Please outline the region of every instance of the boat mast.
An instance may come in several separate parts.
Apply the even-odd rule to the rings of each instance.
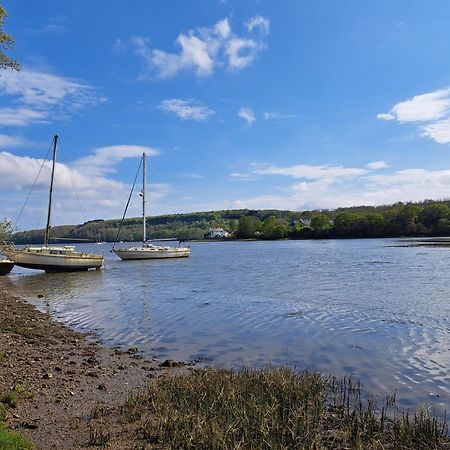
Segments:
[[[48,245],[49,236],[50,232],[51,210],[53,191],[54,180],[54,176],[56,161],[57,146],[58,136],[56,133],[54,137],[53,148],[53,157],[51,177],[50,184],[49,197],[48,210],[47,223],[45,231],[44,242],[44,246],[47,247]]]
[[[147,170],[146,163],[146,154],[144,151],[143,156],[143,186],[142,190],[143,206],[143,244],[145,244],[147,239],[146,236],[146,174]]]

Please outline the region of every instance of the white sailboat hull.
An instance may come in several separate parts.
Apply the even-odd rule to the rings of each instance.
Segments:
[[[103,256],[75,252],[72,248],[66,247],[28,247],[18,250],[15,249],[5,250],[5,253],[14,264],[21,267],[32,269],[43,270],[47,272],[82,271],[93,269],[98,269],[102,268],[104,260]]]
[[[188,257],[190,254],[190,248],[184,247],[180,248],[172,247],[135,247],[137,248],[121,249],[114,249],[113,252],[123,260],[158,259],[175,258]]]

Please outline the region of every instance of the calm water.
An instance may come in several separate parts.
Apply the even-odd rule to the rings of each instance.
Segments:
[[[171,261],[122,261],[109,252],[110,245],[78,245],[77,249],[103,253],[107,257],[105,270],[70,274],[48,274],[15,268],[11,276],[0,279],[0,286],[7,286],[63,322],[83,331],[94,331],[107,345],[136,346],[146,355],[181,360],[204,358],[208,364],[229,367],[273,365],[292,365],[337,374],[353,374],[372,390],[381,394],[397,390],[401,406],[407,408],[422,403],[450,409],[450,248],[389,247],[396,241],[388,240],[312,241],[193,243],[191,258]]]

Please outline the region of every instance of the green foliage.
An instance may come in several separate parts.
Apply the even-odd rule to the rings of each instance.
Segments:
[[[30,441],[18,433],[14,431],[12,431],[0,426],[0,450],[31,450],[33,447]]]
[[[210,227],[221,227],[232,233],[231,238],[261,238],[265,239],[296,238],[302,239],[313,238],[365,238],[411,236],[450,236],[450,201],[437,202],[427,201],[422,203],[399,203],[388,206],[340,208],[336,210],[306,211],[250,210],[246,209],[200,212],[157,216],[147,218],[147,230],[150,237],[156,239],[172,238],[177,239],[201,239]],[[116,239],[121,220],[103,220],[99,219],[78,225],[66,225],[53,227],[51,233],[52,237],[65,238],[67,243],[78,239],[94,242],[98,240],[112,242]],[[140,241],[142,237],[142,227],[141,218],[130,218],[125,220],[120,240],[127,241]],[[17,244],[43,243],[44,229],[16,233],[12,236]],[[11,223],[4,221],[0,231],[7,235],[11,232]]]
[[[12,69],[15,70],[20,70],[21,68],[20,64],[16,61],[7,56],[6,51],[13,49],[14,45],[14,40],[12,36],[3,31],[4,20],[8,15],[6,10],[0,3],[0,70]]]
[[[450,214],[450,210],[448,206],[443,204],[436,204],[427,206],[421,210],[418,216],[419,221],[426,227],[431,228],[436,227],[440,219],[447,219]]]
[[[240,219],[237,231],[237,236],[240,238],[254,238],[259,230],[260,231],[261,224],[261,220],[257,217],[253,216],[245,216]]]
[[[321,213],[316,213],[312,216],[311,220],[311,224],[310,226],[313,231],[315,235],[322,236],[326,236],[329,232],[331,228],[331,222],[329,218],[325,214]]]
[[[6,219],[4,219],[4,220],[0,222],[0,243],[4,241],[7,241],[11,239],[12,232],[13,230],[12,225],[10,221]]]
[[[285,238],[289,232],[289,228],[283,219],[280,219],[274,216],[268,216],[262,224],[261,229],[262,237],[265,239],[276,239]]]

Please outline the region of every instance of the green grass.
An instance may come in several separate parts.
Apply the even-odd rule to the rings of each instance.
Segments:
[[[17,406],[19,399],[18,393],[16,390],[12,390],[0,397],[0,403],[7,405],[14,408]]]
[[[125,430],[134,425],[134,435],[141,439],[143,445],[152,444],[159,448],[228,450],[235,449],[281,450],[296,449],[433,449],[450,448],[450,441],[446,438],[447,424],[422,409],[411,415],[402,413],[395,405],[395,395],[388,397],[379,408],[363,391],[359,383],[354,383],[351,378],[338,379],[308,372],[297,373],[289,369],[230,371],[210,369],[194,371],[190,374],[171,377],[161,377],[154,379],[147,389],[129,398],[118,411],[97,410],[93,415],[91,430],[96,432],[91,437],[102,445],[106,445],[111,436],[111,423],[117,424],[118,416]]]
[[[18,433],[7,429],[0,426],[0,450],[31,450],[33,447],[30,441],[29,441]]]

